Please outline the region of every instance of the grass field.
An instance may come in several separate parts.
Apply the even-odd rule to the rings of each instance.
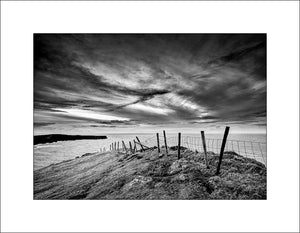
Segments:
[[[111,152],[86,154],[77,158],[59,163],[34,171],[34,199],[168,199],[242,199],[266,199],[266,167],[261,163],[255,160],[243,157],[233,152],[225,152],[221,167],[221,172],[217,177],[215,174],[219,157],[213,153],[208,153],[208,157],[209,169],[205,165],[203,153],[196,153],[184,148],[181,149],[182,158],[178,160],[176,147],[169,151],[168,155],[164,153],[158,153],[157,150],[149,150],[145,152],[140,151],[133,154],[126,154],[123,152]]]

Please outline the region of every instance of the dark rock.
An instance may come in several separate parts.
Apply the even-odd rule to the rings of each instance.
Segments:
[[[92,155],[94,153],[86,153],[81,156],[82,157],[84,157]]]

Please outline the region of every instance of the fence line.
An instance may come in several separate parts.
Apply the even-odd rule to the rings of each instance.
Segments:
[[[267,143],[261,142],[237,140],[227,140],[225,147],[225,152],[235,152],[240,155],[245,157],[254,159],[267,165],[266,144]],[[169,136],[167,135],[165,140],[163,133],[159,133],[158,138],[156,134],[148,138],[144,139],[140,139],[139,145],[144,145],[148,147],[157,147],[158,143],[160,146],[160,151],[166,152],[165,145],[166,143],[169,148],[178,145],[178,136]],[[181,146],[189,149],[193,151],[204,153],[203,147],[203,143],[199,131],[199,136],[186,136],[181,133]],[[206,137],[205,140],[207,153],[212,152],[219,155],[221,149],[222,139]],[[131,144],[135,145],[133,137],[132,142],[127,142],[123,143],[121,139],[120,141],[121,145],[120,148],[114,148],[114,150],[127,151]],[[114,143],[112,143],[112,151],[113,147]]]
[[[225,148],[225,152],[235,152],[240,155],[245,157],[254,159],[265,164],[266,166],[267,162],[266,147],[266,143],[262,142],[249,141],[237,140],[227,140]],[[199,132],[199,136],[187,136],[181,135],[182,148],[185,147],[193,151],[204,152],[203,147],[203,143]],[[208,153],[211,152],[218,154],[220,153],[222,139],[218,139],[214,138],[206,137],[206,149]],[[147,138],[140,142],[148,146],[157,146],[157,142],[156,136]],[[168,147],[177,146],[178,144],[178,137],[176,136],[166,137]],[[164,145],[164,137],[160,135],[159,138],[159,144]],[[164,146],[161,148],[164,150]]]

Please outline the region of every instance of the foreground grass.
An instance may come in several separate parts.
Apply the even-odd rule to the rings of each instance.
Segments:
[[[261,163],[251,159],[240,156],[233,152],[227,152],[224,154],[220,176],[215,176],[217,162],[219,157],[212,153],[208,155],[210,169],[206,168],[204,161],[204,157],[202,153],[196,153],[189,150],[182,150],[182,158],[177,161],[177,152],[174,147],[174,150],[170,150],[168,155],[156,151],[138,152],[132,155],[127,155],[122,152],[113,152],[86,154],[78,158],[56,164],[34,171],[34,199],[266,199],[266,167]]]

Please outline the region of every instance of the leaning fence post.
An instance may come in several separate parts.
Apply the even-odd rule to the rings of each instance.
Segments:
[[[204,131],[201,131],[202,142],[205,158],[205,163],[207,168],[209,168],[207,157],[207,155],[206,144]]]
[[[142,151],[145,151],[142,144],[141,143],[138,137],[136,135],[136,138],[141,147]]]
[[[180,150],[181,144],[180,146],[181,142],[181,134],[179,131],[178,136],[178,159],[180,159]]]
[[[166,150],[166,154],[168,154],[168,150],[167,143],[165,130],[163,130],[164,140]]]
[[[133,152],[131,141],[129,141],[130,151],[132,154]]]
[[[220,168],[222,160],[225,147],[227,138],[229,131],[230,127],[226,126],[222,142],[220,154],[219,158],[219,162],[217,168],[216,175],[218,175],[220,171]]]
[[[160,153],[160,149],[159,140],[159,133],[156,134],[157,138],[157,141],[158,153]]]

